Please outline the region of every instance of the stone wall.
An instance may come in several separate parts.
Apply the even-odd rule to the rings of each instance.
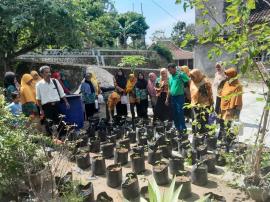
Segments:
[[[32,70],[38,70],[43,65],[47,65],[51,66],[53,72],[54,71],[60,71],[64,73],[67,79],[71,84],[73,90],[76,90],[80,84],[83,78],[84,72],[85,72],[87,68],[93,70],[89,70],[93,72],[98,76],[99,74],[99,82],[101,82],[101,86],[103,87],[107,87],[112,84],[112,76],[116,74],[119,68],[117,67],[112,66],[100,67],[93,65],[88,65],[74,64],[75,65],[66,64],[43,63],[24,62],[23,65],[24,67],[20,69],[24,69],[23,71],[19,71],[17,70],[18,75],[21,76],[22,74],[30,72]],[[153,72],[159,75],[159,69],[138,68],[135,70],[135,74],[141,72],[146,76],[144,77],[148,78],[148,73]],[[127,77],[131,72],[130,68],[122,68],[124,72]]]
[[[60,64],[58,63],[73,64],[93,65],[110,66],[117,66],[121,62],[121,58],[125,56],[136,55],[140,55],[146,57],[146,63],[140,67],[145,68],[159,68],[165,66],[167,63],[166,59],[158,55],[155,51],[139,50],[96,50],[84,52],[84,51],[80,52],[74,51],[76,52],[67,52],[59,50],[48,50],[41,54],[30,53],[20,56],[16,58],[17,61],[39,63],[55,63]]]

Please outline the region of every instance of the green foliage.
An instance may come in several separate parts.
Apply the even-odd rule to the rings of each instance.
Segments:
[[[269,54],[270,46],[270,42],[269,38],[270,32],[270,27],[268,22],[256,23],[251,24],[250,20],[251,12],[256,8],[256,0],[250,0],[245,1],[237,0],[226,0],[227,6],[225,11],[226,15],[226,19],[224,23],[222,23],[216,19],[215,15],[220,15],[215,10],[208,0],[196,0],[192,1],[186,0],[177,0],[176,3],[182,3],[184,7],[195,7],[201,14],[201,18],[197,21],[198,25],[202,25],[204,27],[204,31],[196,37],[199,44],[203,44],[210,43],[214,45],[212,49],[210,50],[208,55],[210,59],[212,59],[225,53],[235,55],[235,59],[229,62],[233,65],[239,67],[242,73],[251,72],[256,65],[254,58],[260,55],[264,55]],[[210,20],[213,21],[215,26],[210,25]],[[187,38],[183,43],[187,43]]]
[[[151,48],[154,50],[161,56],[165,58],[166,59],[168,63],[172,62],[173,58],[172,59],[172,54],[168,48],[162,45],[157,43],[158,44],[156,44]]]
[[[181,46],[181,47],[189,50],[192,50],[195,44],[195,38],[193,37],[195,33],[195,25],[193,24],[186,25],[186,23],[179,20],[173,28],[173,30],[171,34],[171,37],[174,43],[178,46],[182,45]]]
[[[45,48],[49,47],[54,48],[81,48],[85,43],[98,44],[102,46],[114,44],[113,40],[118,36],[115,32],[118,30],[114,7],[110,0],[27,0],[4,0],[0,2],[1,11],[0,12],[0,62],[8,62],[15,57],[38,48]]]
[[[78,13],[75,1],[55,0],[50,0],[46,1],[40,0],[30,0],[26,1],[22,0],[4,0],[0,2],[1,9],[0,16],[1,20],[0,27],[0,57],[4,57],[11,58],[31,50],[35,48],[45,46],[49,44],[52,45],[63,46],[78,47],[82,45],[80,27],[84,25],[78,18]]]
[[[135,69],[141,65],[143,65],[147,62],[146,61],[145,57],[141,56],[133,55],[135,56],[125,56],[121,59],[121,63],[118,64],[119,67],[130,67],[132,72],[134,73]]]
[[[155,180],[154,179],[148,182],[149,202],[166,202],[168,201],[173,202],[177,202],[178,200],[178,198],[182,188],[182,185],[175,190],[175,177],[174,177],[172,182],[169,188],[163,193],[161,193],[159,188]],[[146,201],[145,199],[141,198],[141,201]]]
[[[143,15],[133,12],[126,12],[128,13],[119,14],[117,19],[119,26],[119,41],[122,46],[122,47],[127,48],[127,40],[130,36],[132,38],[133,42],[138,39],[141,39],[145,37],[146,31],[149,27],[146,23],[145,18]]]
[[[0,160],[0,194],[7,193],[16,194],[20,185],[23,180],[27,179],[27,174],[34,172],[43,168],[44,166],[45,155],[41,147],[33,142],[31,137],[35,134],[34,130],[35,131],[24,117],[15,117],[5,108],[6,104],[2,92],[0,95]]]

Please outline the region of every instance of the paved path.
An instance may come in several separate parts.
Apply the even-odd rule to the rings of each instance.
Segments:
[[[267,91],[267,88],[261,83],[250,83],[244,82],[244,90],[243,101],[244,103],[243,108],[241,112],[240,120],[244,125],[243,135],[240,136],[239,139],[241,142],[252,143],[255,141],[257,132],[258,132],[258,128],[262,113],[263,113],[263,109],[266,103],[262,101],[258,101],[257,99],[264,98],[264,93],[268,92]],[[267,146],[270,146],[270,133],[269,130],[266,139],[265,137],[265,142]],[[269,128],[269,123],[268,125],[268,130]]]

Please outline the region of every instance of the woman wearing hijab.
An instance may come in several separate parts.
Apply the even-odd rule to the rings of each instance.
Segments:
[[[115,76],[114,81],[116,92],[121,96],[119,97],[126,96],[126,88],[127,80],[122,69],[120,69],[116,72],[118,73]],[[121,101],[117,103],[116,107],[117,115],[118,117],[127,116],[127,103],[121,103],[123,102]],[[120,99],[122,100],[122,98]]]
[[[64,72],[60,72],[60,74],[61,82],[62,82],[64,87],[69,91],[69,95],[70,94],[71,88],[70,82],[67,80],[65,75]]]
[[[82,95],[82,99],[85,105],[85,109],[86,115],[87,120],[94,115],[97,111],[95,104],[96,94],[94,86],[91,81],[92,75],[91,73],[86,73],[85,79],[84,81],[81,85],[81,90],[80,88]]]
[[[68,95],[70,94],[70,90],[65,86],[62,80],[60,72],[54,72],[52,75],[53,78],[58,80],[61,85],[63,89],[65,94]]]
[[[221,99],[221,91],[225,82],[225,81],[227,77],[225,74],[225,71],[223,67],[223,63],[222,62],[217,62],[215,68],[216,68],[215,79],[214,77],[213,87],[214,91],[215,89],[216,94],[216,98],[215,111],[217,115],[220,115],[221,111],[220,107]]]
[[[38,72],[33,70],[33,71],[30,72],[30,73],[33,78],[32,85],[34,88],[35,90],[36,83],[38,83],[41,79],[41,78],[38,73]]]
[[[143,73],[141,72],[139,72],[138,77],[136,84],[136,90],[135,88],[136,94],[136,98],[138,103],[137,106],[137,114],[139,118],[143,118],[147,119],[148,117],[147,113],[148,105],[148,96],[147,85],[147,81],[144,77]]]
[[[242,108],[243,103],[242,101],[242,97],[243,91],[242,86],[238,79],[237,72],[235,68],[230,68],[225,71],[225,74],[227,77],[223,86],[220,92],[221,100],[220,105],[221,115],[220,126],[219,139],[220,139],[226,135],[226,131],[230,130],[231,125],[231,121],[235,120],[239,120],[240,112]]]
[[[153,113],[154,113],[154,109],[156,105],[157,99],[156,90],[155,88],[157,77],[155,73],[151,72],[150,74],[149,72],[149,78],[147,87],[149,96],[151,101],[151,104],[153,109]]]
[[[91,81],[95,88],[96,93],[99,94],[100,94],[100,86],[95,74],[94,73],[90,73],[92,74],[92,78]]]
[[[188,105],[191,103],[191,99],[190,90],[189,83],[185,83],[184,93],[185,97],[185,104]],[[192,110],[189,108],[184,108],[184,113],[186,120],[186,122],[189,122],[189,119],[193,118],[192,117]],[[190,71],[188,66],[181,66],[180,69],[182,71],[185,73],[190,77]]]
[[[131,111],[132,119],[136,118],[135,117],[135,107],[136,103],[137,99],[136,101],[135,85],[137,81],[137,80],[134,74],[130,74],[129,77],[128,82],[127,80],[126,92],[129,96],[130,109]]]
[[[35,116],[38,115],[38,109],[36,105],[35,91],[33,88],[33,83],[32,85],[33,79],[34,78],[30,75],[32,74],[24,74],[22,77],[21,81],[20,96],[20,101],[22,105],[22,110],[25,116],[29,117],[31,114],[31,116]]]
[[[120,103],[120,96],[117,92],[113,92],[109,95],[108,100],[108,109],[111,117],[112,116],[114,115],[114,109],[116,106],[119,101]]]
[[[5,94],[6,100],[9,104],[10,103],[12,102],[12,93],[18,91],[19,89],[16,84],[17,83],[16,76],[14,72],[6,72],[4,78],[4,82]]]
[[[165,103],[168,92],[168,72],[166,68],[162,68],[160,71],[160,77],[157,79],[156,84],[156,89],[155,87],[157,94],[157,102],[154,111],[154,119],[159,119],[160,121],[171,120],[172,120],[171,107],[166,105]]]
[[[209,112],[207,111],[211,110],[211,108],[213,104],[213,98],[212,87],[210,82],[202,72],[198,69],[193,69],[190,73],[191,83],[190,82],[191,103],[192,107],[193,105],[194,115],[194,119],[199,122],[198,123],[201,127],[197,128],[193,127],[195,133],[196,132],[203,133],[207,132],[206,127],[204,127],[208,124]]]
[[[243,91],[242,86],[238,79],[237,74],[237,72],[235,68],[230,68],[225,71],[225,73],[227,77],[226,81],[220,93],[221,95],[221,116],[224,121],[238,120],[239,118],[243,103],[242,102],[242,97]]]

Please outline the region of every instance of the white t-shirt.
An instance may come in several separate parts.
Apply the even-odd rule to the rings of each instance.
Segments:
[[[49,83],[42,79],[36,85],[36,99],[41,101],[41,103],[42,105],[53,102],[57,102],[61,100],[60,99],[61,96],[61,98],[65,97],[65,94],[63,89],[61,85],[57,79],[55,79],[56,83],[58,87],[59,93],[58,95],[58,93],[56,87],[53,82],[53,78],[52,80],[51,78]],[[60,94],[60,96],[59,98],[59,94]]]

